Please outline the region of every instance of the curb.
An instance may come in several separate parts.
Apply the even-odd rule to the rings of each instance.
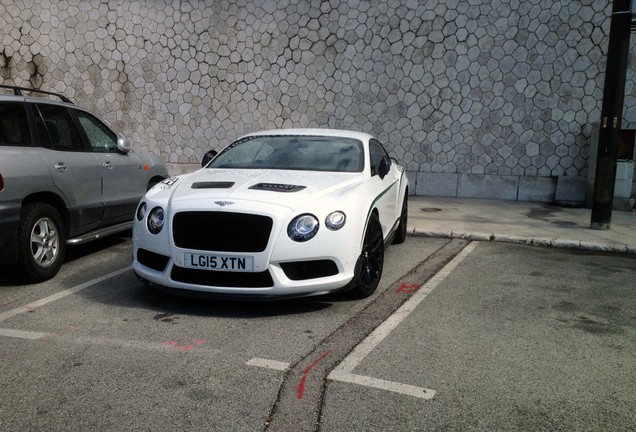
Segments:
[[[480,232],[432,231],[415,228],[408,231],[409,234],[420,237],[460,239],[476,241],[492,241],[519,244],[587,251],[616,253],[630,255],[636,255],[636,245],[632,246],[628,245],[618,245],[606,243],[581,241],[568,239],[564,239],[541,237],[527,237],[512,235]]]

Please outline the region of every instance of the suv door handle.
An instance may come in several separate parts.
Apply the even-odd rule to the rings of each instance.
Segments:
[[[59,162],[54,165],[55,169],[59,172],[66,172],[68,169],[67,165],[63,162]]]
[[[102,163],[103,168],[104,168],[108,170],[112,170],[114,166],[113,165],[111,161],[106,161]]]

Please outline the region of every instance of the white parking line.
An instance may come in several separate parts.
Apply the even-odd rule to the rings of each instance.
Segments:
[[[378,327],[349,354],[328,376],[329,380],[348,382],[395,392],[430,400],[436,391],[354,374],[352,372],[372,350],[418,306],[466,257],[470,253],[474,250],[478,243],[473,242],[468,245],[439,272],[425,284],[406,302],[392,315]]]
[[[289,363],[273,360],[264,359],[260,358],[254,358],[246,362],[247,365],[266,368],[281,371],[285,371],[290,367]]]
[[[23,339],[34,340],[42,338],[49,336],[49,333],[36,332],[30,331],[19,330],[9,329],[0,329],[0,336]]]
[[[339,372],[335,370],[331,372],[328,378],[335,381],[345,382],[380,389],[424,399],[430,399],[437,393],[433,390],[386,380],[344,372]]]
[[[213,348],[201,348],[201,345],[191,350],[174,349],[172,345],[161,342],[117,339],[102,337],[80,336],[57,333],[44,333],[31,331],[10,329],[0,329],[0,337],[7,337],[32,340],[53,340],[58,338],[78,344],[106,347],[120,349],[127,349],[139,351],[154,351],[175,353],[175,355],[186,355],[181,353],[187,353],[187,355],[206,355],[208,359],[212,355],[218,355],[222,353],[220,350]]]
[[[65,297],[80,291],[93,285],[121,274],[131,269],[131,266],[118,270],[68,289],[31,303],[2,313],[0,313],[0,322],[4,321],[8,319],[23,313],[30,312],[37,308]]]

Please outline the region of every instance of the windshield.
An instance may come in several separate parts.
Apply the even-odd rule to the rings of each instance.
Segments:
[[[362,141],[350,138],[314,136],[258,136],[243,139],[235,142],[222,151],[206,168],[270,169],[326,171],[345,172],[361,172],[364,166]]]

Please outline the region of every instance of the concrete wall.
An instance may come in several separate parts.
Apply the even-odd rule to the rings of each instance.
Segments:
[[[324,127],[352,129],[375,133],[394,157],[406,164],[415,194],[549,201],[572,187],[576,198],[585,188],[592,123],[599,122],[611,6],[607,0],[565,1],[540,0],[350,1],[289,0],[285,1],[49,1],[14,0],[0,5],[0,83],[33,86],[64,93],[103,117],[135,144],[135,149],[159,153],[175,173],[193,168],[209,148],[220,148],[240,135],[255,130],[286,127]],[[633,80],[634,58],[631,54],[624,123],[636,123],[636,87]]]

